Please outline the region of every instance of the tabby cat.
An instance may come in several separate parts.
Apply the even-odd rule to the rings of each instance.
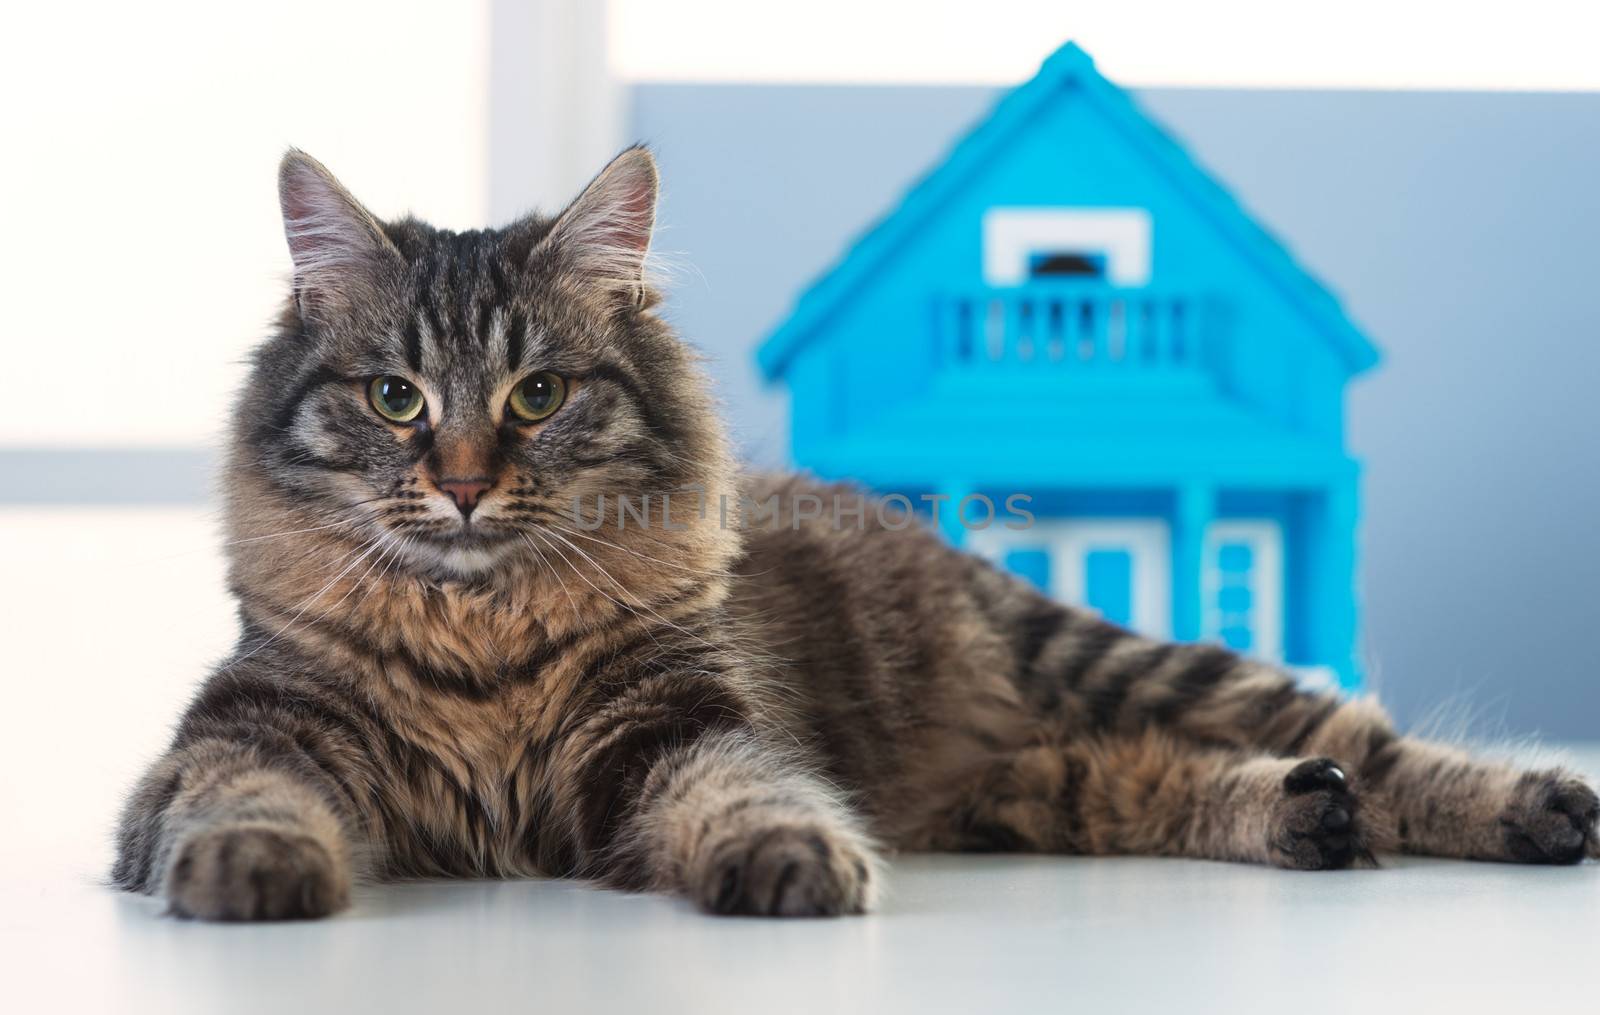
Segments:
[[[133,792],[120,825],[114,882],[164,899],[175,914],[228,921],[324,916],[346,906],[359,879],[556,875],[684,896],[713,914],[828,915],[868,911],[878,894],[881,849],[1200,856],[1315,871],[1365,863],[1382,848],[1487,860],[1572,864],[1598,853],[1596,793],[1563,770],[1521,771],[1397,733],[1375,703],[1304,691],[1284,672],[1208,644],[1159,644],[1052,601],[879,503],[842,523],[794,508],[800,495],[859,495],[799,479],[740,475],[693,355],[663,322],[644,270],[658,188],[652,156],[637,147],[620,154],[562,214],[464,234],[372,216],[313,158],[290,150],[278,178],[293,272],[292,293],[237,400],[225,478],[230,583],[243,626],[237,649],[200,688],[164,754]],[[615,497],[684,490],[645,525],[621,513]],[[732,524],[713,503],[776,505],[764,524]]]

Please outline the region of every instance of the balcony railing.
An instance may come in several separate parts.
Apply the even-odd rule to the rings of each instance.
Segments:
[[[1207,312],[1207,302],[1199,297],[1144,289],[1034,284],[1010,289],[985,289],[939,296],[934,305],[935,349],[941,363],[958,368],[999,364],[1086,369],[1152,369],[1198,371],[1204,367],[1215,330],[1214,315]]]

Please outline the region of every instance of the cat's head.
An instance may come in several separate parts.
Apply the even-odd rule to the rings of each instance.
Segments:
[[[657,198],[657,171],[646,149],[622,152],[559,216],[531,215],[502,229],[451,232],[408,218],[385,223],[366,210],[322,165],[299,151],[289,151],[279,169],[280,198],[293,268],[292,294],[275,335],[256,353],[253,370],[237,401],[229,477],[231,529],[240,538],[277,538],[273,531],[304,524],[382,552],[386,565],[446,579],[489,580],[498,569],[562,551],[551,533],[574,528],[573,504],[593,514],[601,496],[657,494],[691,485],[720,490],[730,472],[725,442],[694,357],[652,310],[657,298],[644,275]]]

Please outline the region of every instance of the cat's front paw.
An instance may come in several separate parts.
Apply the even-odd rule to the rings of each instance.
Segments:
[[[174,914],[202,919],[232,921],[300,919],[326,916],[349,905],[349,878],[325,846],[308,834],[271,827],[248,825],[207,829],[189,836],[176,850],[165,881],[165,893]]]
[[[752,827],[727,836],[709,850],[694,888],[697,903],[712,913],[730,915],[797,916],[830,916],[865,912],[875,897],[876,860],[869,844],[850,831],[801,822]]]
[[[1574,864],[1589,856],[1600,855],[1597,821],[1600,817],[1600,799],[1589,785],[1568,773],[1557,770],[1525,773],[1515,784],[1509,804],[1499,819],[1504,844],[1511,860],[1529,863]]]
[[[1301,762],[1288,773],[1283,782],[1283,796],[1275,808],[1269,846],[1274,860],[1279,866],[1305,870],[1343,869],[1359,860],[1371,860],[1357,799],[1343,770],[1332,759],[1320,758]]]

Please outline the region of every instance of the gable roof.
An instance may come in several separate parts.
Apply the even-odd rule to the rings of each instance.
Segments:
[[[1330,343],[1352,374],[1376,364],[1380,353],[1345,314],[1336,297],[1307,272],[1278,241],[1249,216],[1232,195],[1195,162],[1179,144],[1143,112],[1127,93],[1100,74],[1087,53],[1070,41],[1046,59],[1036,77],[1005,95],[991,113],[956,144],[947,157],[909,190],[899,205],[867,230],[838,262],[802,293],[789,317],[765,340],[756,357],[766,380],[780,379],[795,355],[815,336],[826,320],[923,219],[931,215],[1030,120],[1033,113],[1067,87],[1077,86],[1085,98],[1186,197],[1306,314],[1316,331]]]

